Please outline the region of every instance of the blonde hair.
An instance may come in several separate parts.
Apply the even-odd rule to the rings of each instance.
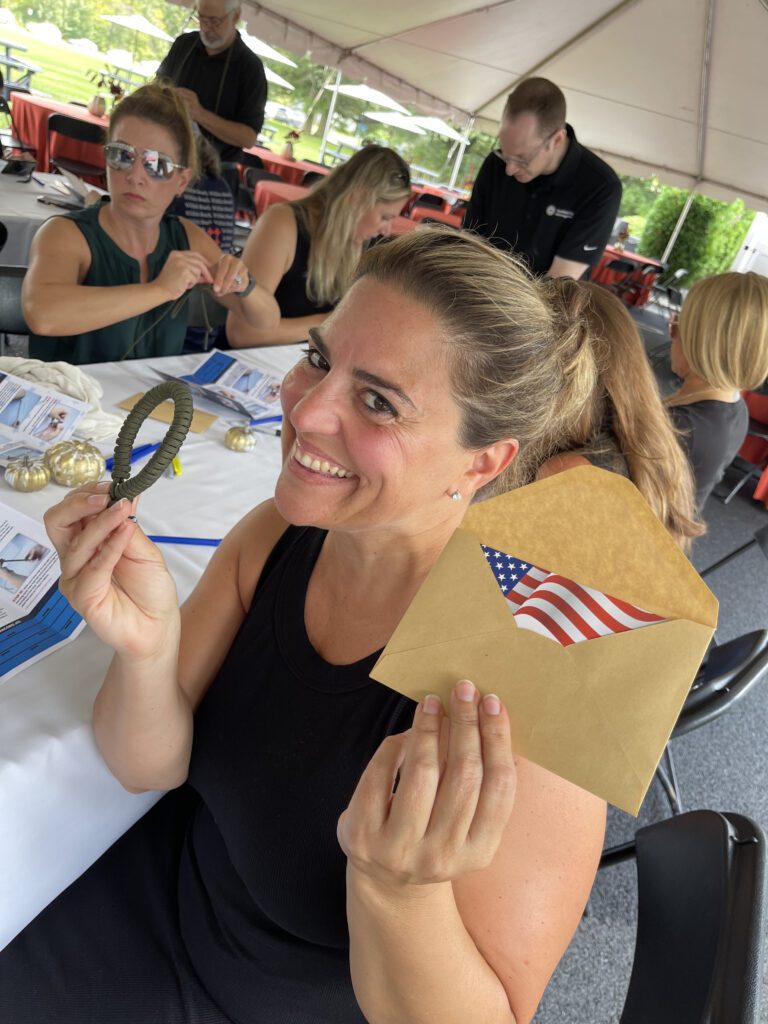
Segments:
[[[586,403],[593,378],[573,370],[573,356],[582,333],[579,327],[558,316],[549,301],[548,284],[533,278],[522,262],[468,232],[423,228],[372,248],[364,256],[355,279],[370,277],[393,286],[428,309],[442,325],[449,350],[452,392],[462,414],[458,442],[468,450],[478,450],[508,437],[519,440],[520,452],[502,474],[475,494],[476,501],[532,481],[539,467],[558,446],[560,423],[568,423]]]
[[[768,279],[753,272],[743,274],[730,272],[703,279],[692,286],[682,306],[679,321],[679,336],[683,354],[692,371],[714,388],[748,390],[757,389],[768,377]],[[674,398],[666,404],[675,404]]]
[[[139,88],[119,102],[111,116],[108,132],[108,140],[112,141],[116,135],[118,125],[125,117],[133,117],[150,122],[163,128],[172,136],[177,146],[177,162],[192,171],[193,181],[199,174],[197,150],[191,121],[186,107],[173,87],[160,81],[155,81]]]
[[[556,444],[561,452],[574,452],[584,455],[617,455],[616,448],[626,462],[630,477],[664,526],[683,549],[705,529],[695,516],[694,482],[690,465],[662,403],[638,330],[621,301],[600,286],[561,278],[548,283],[552,303],[563,323],[571,323],[578,334],[576,345],[567,364],[566,373],[581,378],[579,391],[587,396],[581,407],[574,405],[558,419]]]
[[[350,285],[362,251],[361,245],[354,241],[355,232],[362,217],[371,211],[377,203],[403,201],[411,196],[409,167],[394,150],[370,144],[361,149],[345,163],[317,182],[307,196],[290,204],[304,224],[311,240],[307,276],[307,297],[319,304],[331,304],[338,301]]]

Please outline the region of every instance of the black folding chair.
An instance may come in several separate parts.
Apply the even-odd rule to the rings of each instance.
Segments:
[[[0,266],[0,355],[4,354],[8,335],[29,335],[29,328],[24,319],[21,302],[21,288],[26,271],[26,267],[8,266]]]
[[[64,156],[55,154],[55,136],[57,135],[80,142],[99,145],[105,143],[104,129],[99,125],[62,114],[55,113],[48,116],[48,147],[51,154],[50,163],[54,168],[66,170],[80,177],[98,179],[102,185],[105,179],[105,167],[87,163]]]
[[[302,178],[302,185],[306,187],[310,187],[319,181],[324,179],[325,175],[321,172],[311,171],[306,171]]]
[[[36,147],[21,139],[15,123],[10,105],[5,97],[0,94],[0,112],[7,120],[6,126],[0,129],[0,146],[2,146],[2,152],[5,157],[15,152],[26,152],[36,156]],[[2,84],[2,78],[0,74],[0,87]]]
[[[766,838],[757,823],[737,813],[698,810],[639,829],[634,840],[603,859],[601,868],[635,856],[638,876],[638,922],[633,966],[620,1024],[758,1024],[760,1018],[765,920]]]

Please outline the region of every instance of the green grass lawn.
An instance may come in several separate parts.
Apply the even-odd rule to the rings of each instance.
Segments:
[[[99,90],[93,81],[88,80],[88,72],[99,71],[104,65],[105,57],[97,54],[85,54],[63,44],[52,44],[41,41],[19,26],[0,26],[0,36],[12,43],[16,43],[27,48],[27,53],[13,53],[18,57],[43,69],[32,77],[31,86],[33,90],[63,101],[77,100],[85,102]],[[18,72],[13,72],[13,79],[18,78]]]

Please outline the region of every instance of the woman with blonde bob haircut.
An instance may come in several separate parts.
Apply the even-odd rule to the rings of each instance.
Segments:
[[[700,510],[743,443],[748,430],[749,414],[740,392],[757,388],[768,378],[768,279],[752,272],[744,274],[730,272],[704,279],[693,285],[683,304],[679,320],[671,325],[671,369],[684,383],[666,403],[683,440],[695,476],[697,504]]]
[[[319,326],[341,298],[351,283],[365,244],[376,236],[389,234],[391,222],[399,213],[411,193],[409,167],[392,149],[369,144],[315,184],[307,196],[292,202],[272,205],[260,217],[249,238],[242,257],[254,278],[274,295],[281,312],[278,328],[266,330],[254,329],[234,313],[227,321],[227,338],[233,348],[298,342],[307,339],[309,328]]]
[[[549,281],[551,301],[564,321],[577,325],[578,333],[565,372],[581,385],[573,387],[574,401],[570,406],[560,403],[553,413],[551,427],[558,451],[539,469],[539,478],[587,462],[629,477],[678,544],[686,550],[692,538],[704,532],[695,515],[692,476],[685,454],[665,411],[637,328],[619,299],[598,285],[563,278]]]

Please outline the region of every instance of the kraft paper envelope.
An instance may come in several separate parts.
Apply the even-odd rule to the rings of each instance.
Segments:
[[[417,700],[434,691],[446,701],[456,681],[467,676],[484,692],[497,692],[511,712],[514,751],[636,815],[717,623],[717,602],[629,480],[593,467],[577,468],[472,506],[417,594],[371,673],[375,679]],[[666,621],[565,646],[529,630],[519,628],[482,551],[481,543],[661,616]]]

